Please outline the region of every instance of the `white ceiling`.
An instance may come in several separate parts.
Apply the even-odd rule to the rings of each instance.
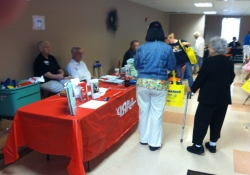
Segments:
[[[152,8],[165,12],[171,13],[175,13],[186,14],[184,13],[191,14],[203,14],[204,11],[217,11],[217,15],[229,15],[233,16],[244,15],[250,15],[250,0],[226,0],[228,1],[220,0],[127,0],[129,1],[143,5]],[[194,6],[194,3],[198,3],[199,2],[211,2],[213,3],[213,7],[207,8],[198,8]]]

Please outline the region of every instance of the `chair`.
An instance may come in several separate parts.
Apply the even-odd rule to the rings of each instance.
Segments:
[[[176,77],[176,82],[180,83],[181,84],[182,84],[182,80],[183,80],[186,67],[186,66],[185,64],[182,68],[181,74],[182,72],[181,78]],[[168,80],[169,82],[173,82],[173,77],[169,77]]]
[[[100,60],[99,62],[98,60],[94,62],[93,68],[94,74],[95,72],[95,77],[98,78],[102,76],[103,76],[102,67],[102,63],[101,65]],[[100,74],[100,76],[98,76],[98,71]]]
[[[41,90],[41,99],[42,99],[55,95],[55,93],[51,92],[50,92],[46,90],[41,89],[40,92]]]
[[[250,123],[248,123],[248,126],[247,124],[246,128],[247,130],[250,126]]]
[[[246,64],[248,63],[249,59],[246,55],[246,58],[243,57],[243,61],[241,67],[239,68],[241,68]],[[242,52],[243,56],[244,56],[243,50]]]
[[[229,57],[230,61],[233,61],[233,54],[229,53],[231,52],[231,48],[228,48],[227,51],[228,52],[224,55],[227,57]]]
[[[247,78],[250,78],[250,72],[248,72],[246,76],[243,80],[243,82],[249,79]]]

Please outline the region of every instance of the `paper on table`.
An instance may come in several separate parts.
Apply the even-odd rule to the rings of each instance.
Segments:
[[[103,105],[107,103],[106,101],[99,101],[95,100],[91,100],[77,107],[85,108],[94,109],[96,109]]]
[[[106,95],[105,94],[108,89],[109,88],[99,88],[100,94],[100,96]]]

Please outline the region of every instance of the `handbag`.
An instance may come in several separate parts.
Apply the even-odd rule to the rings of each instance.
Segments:
[[[173,71],[173,84],[168,84],[168,93],[166,101],[166,104],[167,106],[182,107],[184,103],[184,97],[185,89],[185,85],[178,85],[176,82],[176,78],[175,71]]]
[[[196,64],[197,62],[196,54],[195,53],[193,49],[191,48],[193,47],[185,47],[181,41],[180,39],[179,42],[181,46],[187,55],[191,63],[192,64]]]

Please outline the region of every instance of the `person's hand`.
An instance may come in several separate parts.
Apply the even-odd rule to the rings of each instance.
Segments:
[[[58,80],[60,80],[64,79],[64,78],[63,74],[58,74],[56,75]]]
[[[188,42],[183,42],[183,45],[186,46],[190,46],[192,45]]]
[[[75,77],[71,76],[66,76],[68,77],[64,77],[64,79],[73,79]]]
[[[186,91],[187,93],[191,92],[191,91],[190,87],[186,87]]]

